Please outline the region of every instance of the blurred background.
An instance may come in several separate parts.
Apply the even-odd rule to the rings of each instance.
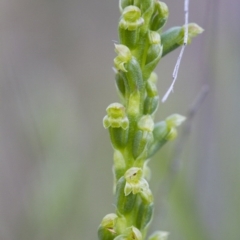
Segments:
[[[119,13],[117,0],[86,1],[80,0],[0,0],[0,207],[0,240],[57,240],[97,239],[97,228],[104,215],[115,211],[112,189],[112,150],[107,130],[103,130],[102,121],[106,108],[110,103],[118,101],[112,68],[115,55],[113,41],[118,39],[117,32]],[[196,22],[204,28],[205,32],[197,38],[186,48],[174,92],[164,104],[160,103],[155,119],[159,121],[174,113],[189,115],[190,119],[181,129],[178,140],[169,143],[150,161],[150,166],[153,170],[150,186],[155,195],[155,216],[149,231],[164,230],[170,232],[169,240],[240,240],[240,127],[240,93],[240,49],[238,45],[240,41],[239,14],[240,4],[238,0],[227,1],[219,0],[204,0],[202,1],[190,1],[190,22]],[[158,85],[161,98],[171,83],[171,76],[180,48],[162,59],[156,71],[159,77]],[[166,28],[184,24],[183,0],[181,1],[166,1],[170,10],[170,16]]]

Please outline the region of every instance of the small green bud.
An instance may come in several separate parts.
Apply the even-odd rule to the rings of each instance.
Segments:
[[[115,50],[118,55],[115,59],[114,57],[114,64],[117,70],[122,70],[123,72],[127,72],[124,65],[125,64],[131,60],[132,56],[130,49],[126,46],[121,44],[115,44]]]
[[[137,131],[134,137],[133,146],[133,155],[135,159],[139,158],[143,154],[148,155],[144,153],[147,152],[149,144],[153,141],[153,136],[152,132],[154,127],[154,123],[152,117],[149,115],[144,115],[138,122],[138,127],[139,131]]]
[[[180,125],[184,122],[186,118],[185,117],[178,114],[174,114],[170,116],[164,121],[162,121],[156,124],[155,125],[153,132],[154,140],[150,148],[149,153],[149,157],[153,156],[167,141],[176,139],[177,133],[176,127]]]
[[[158,77],[156,73],[154,72],[152,72],[148,80],[149,81],[156,84],[158,79]]]
[[[147,96],[144,101],[144,109],[143,113],[146,114],[147,114],[151,115],[155,113],[158,107],[159,101],[159,96],[151,97],[149,97]]]
[[[124,191],[125,191],[126,180],[125,177],[121,177],[118,181],[117,183],[116,192],[116,203],[118,211],[122,214],[126,214],[130,212],[131,212],[134,207],[136,200],[137,195],[132,193],[126,195]]]
[[[150,236],[148,240],[167,240],[169,235],[169,232],[159,231],[154,232],[151,236]]]
[[[152,132],[154,128],[154,122],[151,116],[149,115],[144,115],[138,122],[138,128],[143,131]]]
[[[146,62],[143,73],[144,73],[144,79],[148,79],[149,78],[152,71],[154,70],[158,63],[162,55],[162,52],[163,48],[161,44],[161,39],[159,33],[158,33],[154,31],[149,31],[148,36],[149,43],[150,45],[148,49],[147,55]]]
[[[161,121],[156,124],[155,125],[153,132],[154,140],[152,144],[151,145],[149,152],[148,158],[152,157],[167,141],[166,136],[168,135],[169,131],[168,127],[165,121]]]
[[[123,29],[131,31],[135,30],[144,23],[144,19],[141,16],[141,11],[138,7],[134,6],[128,6],[126,7],[125,7],[122,13],[122,17],[119,24],[119,27]]]
[[[116,72],[115,76],[116,86],[119,92],[121,97],[125,100],[126,89],[123,77],[122,76],[119,72]]]
[[[114,150],[114,158],[113,156],[114,162],[114,168],[115,176],[117,180],[122,176],[124,175],[126,166],[124,157],[123,156],[121,152],[117,150]]]
[[[142,230],[146,228],[150,223],[152,219],[153,213],[153,203],[147,204],[141,203],[141,204],[138,211],[137,216],[137,220],[136,225],[138,229]]]
[[[143,91],[144,87],[144,84],[142,75],[142,71],[140,66],[138,62],[135,57],[132,57],[130,61],[127,63],[125,65],[126,72],[124,74],[126,77],[128,86],[131,93],[137,91],[135,90]]]
[[[142,14],[142,16],[144,19],[144,24],[142,28],[141,26],[141,30],[143,34],[146,33],[149,28],[149,23],[154,10],[154,4],[155,0],[139,0],[139,3]]]
[[[167,6],[164,2],[156,1],[155,4],[155,10],[150,23],[150,29],[154,31],[159,31],[164,26],[167,21],[169,13],[168,7]]]
[[[98,229],[98,239],[101,240],[113,240],[116,236],[115,226],[118,216],[116,214],[112,213],[111,214],[107,214],[103,219]]]
[[[150,80],[148,80],[146,86],[146,91],[148,96],[150,97],[154,97],[158,95],[157,86],[156,88],[156,83],[155,83]]]
[[[161,35],[161,41],[163,46],[163,50],[162,57],[174,50],[178,47],[184,44],[184,40],[185,26],[181,26],[183,27],[175,27],[171,28],[165,32]],[[192,40],[193,37],[195,37],[200,34],[204,31],[201,27],[194,23],[190,23],[189,25],[188,23],[188,44],[190,44]]]
[[[128,115],[133,116],[137,116],[140,112],[140,99],[141,101],[140,92],[138,91],[136,91],[131,94],[130,95],[128,100],[128,104],[127,111]]]
[[[161,38],[159,33],[155,31],[149,31],[148,34],[148,38],[149,44],[153,45],[154,44],[161,44]]]

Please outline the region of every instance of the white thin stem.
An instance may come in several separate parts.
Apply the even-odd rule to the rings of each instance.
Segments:
[[[173,71],[172,78],[173,78],[172,83],[169,88],[167,92],[165,94],[162,99],[162,102],[165,102],[167,99],[170,93],[173,92],[173,88],[175,83],[177,79],[179,69],[181,61],[185,48],[187,44],[188,36],[188,24],[189,6],[189,0],[185,0],[184,5],[185,20],[184,33],[184,40],[183,45],[182,47],[179,55],[175,66]]]

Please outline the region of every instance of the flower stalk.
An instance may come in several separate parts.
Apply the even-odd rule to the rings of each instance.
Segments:
[[[150,170],[147,164],[150,158],[166,143],[176,138],[177,134],[177,128],[186,118],[178,114],[174,114],[159,122],[154,123],[154,115],[158,107],[159,101],[159,97],[157,87],[157,76],[154,70],[162,57],[184,44],[184,31],[185,27],[175,27],[164,32],[162,30],[168,18],[168,8],[165,3],[155,0],[119,0],[119,6],[121,14],[118,27],[119,37],[119,44],[115,44],[115,50],[117,55],[114,61],[115,78],[116,86],[121,98],[121,103],[112,103],[107,108],[107,114],[103,120],[104,127],[109,130],[110,137],[114,153],[113,161],[115,205],[116,205],[116,212],[108,214],[103,218],[98,230],[98,236],[99,240],[142,240],[146,239],[153,240],[166,240],[168,236],[167,232],[156,231],[147,239],[147,229],[152,219],[154,206],[154,199],[148,182],[151,175]],[[188,24],[188,44],[192,39],[204,30],[196,24]]]

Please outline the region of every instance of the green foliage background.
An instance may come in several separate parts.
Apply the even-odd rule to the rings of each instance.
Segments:
[[[112,191],[112,151],[107,131],[102,128],[102,121],[106,107],[110,103],[118,100],[114,84],[114,75],[111,69],[115,55],[113,41],[117,39],[117,29],[119,14],[117,1],[98,0],[86,1],[72,0],[68,1],[44,0],[0,0],[1,59],[0,70],[0,239],[9,240],[59,240],[96,239],[97,227],[102,218],[106,213],[114,211]],[[186,49],[175,90],[165,104],[160,104],[156,119],[160,120],[175,112],[185,114],[203,86],[207,84],[209,88],[209,93],[193,119],[188,137],[180,133],[178,139],[164,147],[152,160],[153,177],[150,184],[155,196],[156,208],[152,230],[159,229],[170,231],[170,240],[217,240],[222,239],[239,240],[240,204],[240,160],[240,134],[239,125],[240,121],[239,96],[240,55],[238,45],[240,41],[239,20],[239,1],[205,0],[201,1],[190,1],[190,21],[197,23],[205,29],[204,33],[193,41]],[[159,76],[158,84],[160,96],[163,96],[170,84],[172,71],[178,55],[178,50],[161,60],[157,72]],[[167,1],[170,12],[169,20],[166,28],[177,25],[182,25],[184,21],[183,1]],[[179,144],[182,150],[180,155],[177,151]],[[174,162],[173,168],[169,168],[169,162]]]

